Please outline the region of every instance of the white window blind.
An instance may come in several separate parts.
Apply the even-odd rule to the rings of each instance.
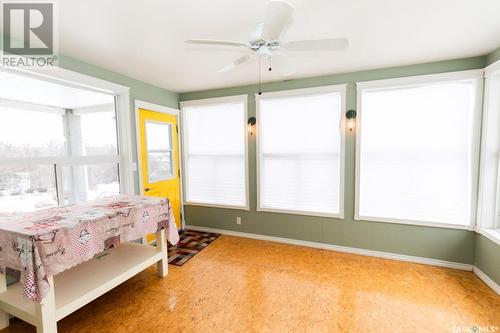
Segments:
[[[342,163],[343,145],[341,124],[343,104],[341,91],[310,93],[287,95],[269,95],[260,97],[258,101],[258,126],[257,130],[259,137],[259,209],[263,210],[316,215],[340,216],[342,212]]]
[[[422,83],[409,85],[365,89],[361,86],[357,91],[360,98],[358,144],[358,199],[357,219],[368,219],[392,222],[406,221],[461,225],[471,224],[475,184],[478,143],[476,139],[477,111],[477,88],[478,80],[474,79]]]
[[[202,204],[245,208],[248,207],[246,189],[246,98],[240,97],[237,99],[233,98],[216,102],[196,102],[195,104],[183,103],[184,146],[186,187],[186,203]]]

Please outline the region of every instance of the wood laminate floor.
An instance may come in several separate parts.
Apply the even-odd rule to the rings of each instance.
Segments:
[[[169,265],[169,275],[166,279],[157,278],[154,267],[149,268],[58,323],[59,333],[88,332],[269,332],[458,332],[456,327],[500,326],[500,297],[471,272],[335,252],[227,236],[222,236],[180,268]],[[36,332],[33,327],[14,318],[9,327],[0,333]]]

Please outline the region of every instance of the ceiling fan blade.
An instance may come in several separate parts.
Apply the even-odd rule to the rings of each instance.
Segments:
[[[283,31],[290,20],[293,10],[293,6],[287,2],[283,0],[271,0],[269,3],[264,23],[262,30],[262,39],[269,41],[273,41],[278,40]]]
[[[349,44],[347,39],[343,38],[337,38],[335,39],[324,39],[310,40],[294,41],[286,43],[282,46],[288,51],[329,51],[340,50],[346,48]]]
[[[222,73],[228,72],[252,60],[257,55],[254,53],[250,54],[248,54],[237,59],[232,63],[224,67],[217,72]]]
[[[222,46],[243,47],[247,47],[251,46],[248,43],[231,41],[220,40],[202,39],[190,39],[185,41],[185,43],[190,44],[212,45]]]

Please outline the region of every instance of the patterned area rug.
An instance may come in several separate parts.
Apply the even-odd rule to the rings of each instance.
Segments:
[[[180,238],[179,243],[175,246],[168,245],[168,254],[169,264],[180,266],[184,264],[215,240],[221,235],[214,233],[201,232],[189,230],[184,230],[179,233]]]

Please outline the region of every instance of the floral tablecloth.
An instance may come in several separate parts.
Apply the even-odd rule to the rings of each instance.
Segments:
[[[120,195],[89,202],[85,204],[59,208],[52,208],[14,216],[0,217],[0,272],[16,276],[23,285],[24,296],[35,301],[40,301],[50,288],[47,277],[55,275],[74,266],[91,259],[97,254],[111,247],[117,246],[122,242],[137,240],[150,233],[166,228],[169,242],[175,244],[178,240],[177,229],[168,199],[136,196],[128,196]]]

